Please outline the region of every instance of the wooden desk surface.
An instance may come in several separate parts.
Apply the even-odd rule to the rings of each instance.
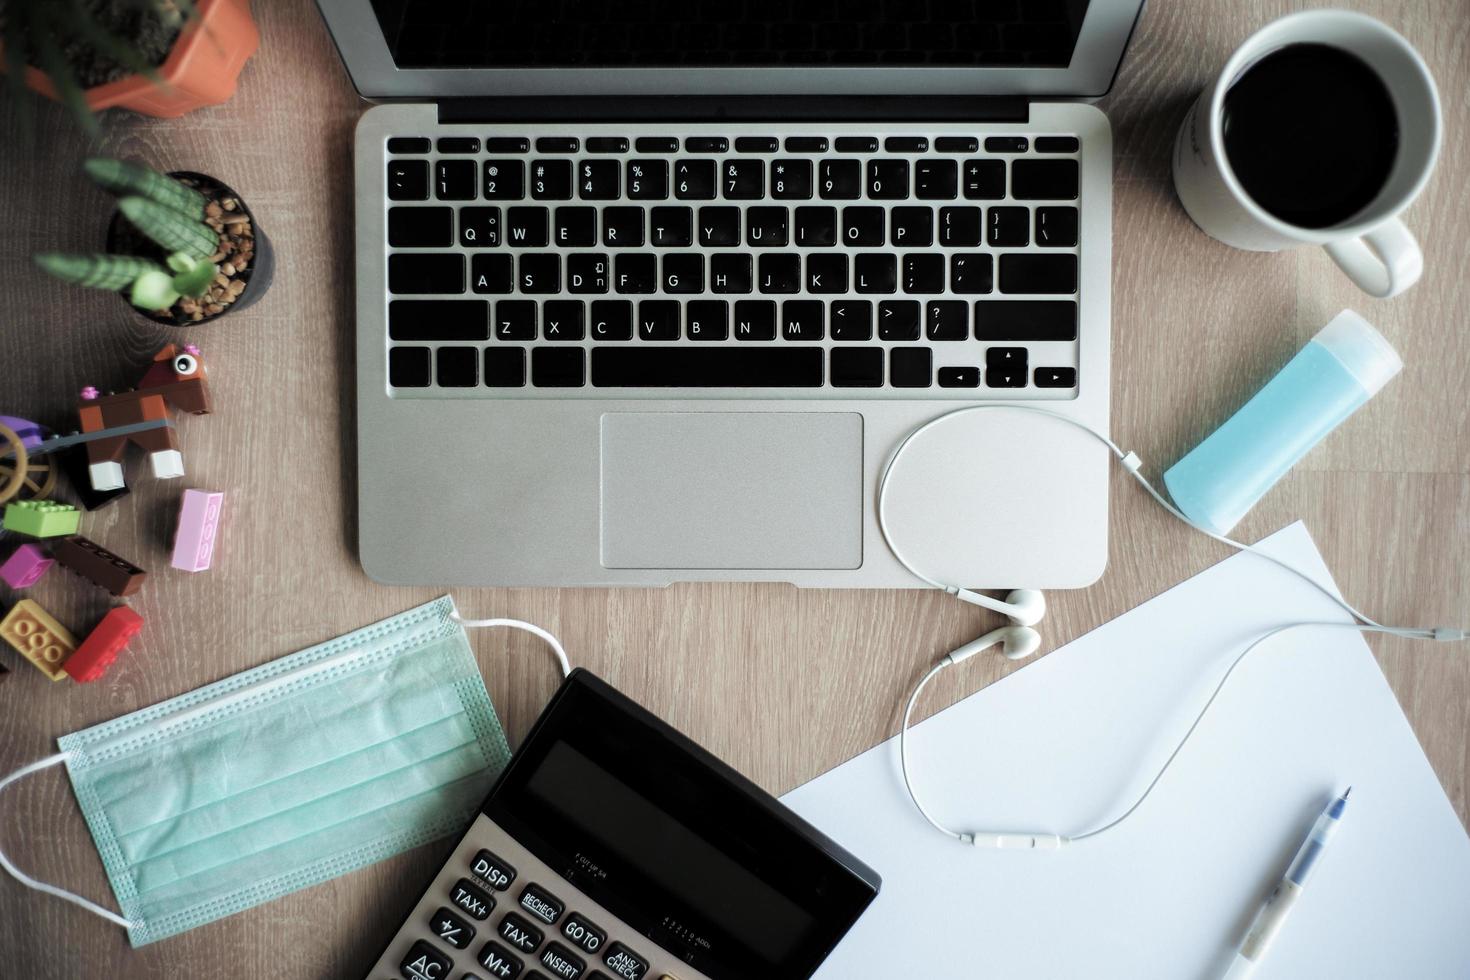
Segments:
[[[350,135],[361,106],[310,0],[256,3],[264,40],[232,103],[174,121],[108,116],[101,151],[215,174],[243,190],[282,259],[270,296],[247,314],[187,334],[208,356],[217,413],[180,421],[188,479],[159,485],[135,470],[132,498],[85,518],[84,532],[156,573],[134,604],[147,629],[102,683],[53,685],[7,648],[0,658],[12,671],[0,687],[0,773],[54,751],[56,737],[192,689],[421,602],[441,590],[380,588],[355,563]],[[1301,5],[1280,0],[1178,0],[1151,3],[1106,108],[1115,126],[1114,435],[1157,472],[1212,429],[1341,307],[1351,305],[1376,323],[1405,356],[1404,374],[1303,463],[1238,529],[1247,541],[1303,517],[1346,594],[1382,621],[1406,624],[1470,623],[1470,334],[1470,102],[1470,12],[1462,0],[1340,2],[1387,18],[1425,54],[1445,98],[1445,141],[1438,174],[1406,217],[1429,257],[1423,281],[1389,303],[1364,298],[1317,249],[1274,255],[1230,251],[1196,231],[1171,194],[1168,152],[1183,111],[1232,49],[1256,27]],[[456,590],[467,614],[520,616],[557,632],[573,656],[779,794],[892,735],[902,699],[923,667],[999,619],[932,592],[800,591],[789,586],[689,584],[662,590]],[[107,200],[77,172],[88,146],[59,108],[41,107],[34,140],[19,130],[11,103],[1,102],[0,121],[0,411],[65,424],[82,385],[126,387],[157,346],[180,335],[134,321],[113,299],[55,285],[31,268],[32,250],[94,250],[108,214]],[[134,953],[120,930],[0,875],[0,974],[18,977],[359,977],[442,859],[444,846],[430,846]],[[1089,590],[1051,594],[1044,635],[1052,649],[1225,557],[1227,550],[1180,526],[1115,473],[1111,567]],[[1465,650],[1376,638],[1369,640],[1462,821],[1470,814],[1470,659]],[[62,774],[55,769],[9,789],[0,802],[0,846],[32,874],[113,905],[100,862]],[[481,632],[472,637],[512,743],[521,737],[557,681],[551,657],[530,637]],[[228,491],[218,567],[195,577],[167,569],[167,544],[181,484]],[[55,570],[34,596],[63,621],[84,629],[108,602]],[[937,708],[1002,676],[1012,665],[985,656],[939,681],[927,706]],[[423,471],[426,507],[438,483],[455,479],[453,460],[404,459]]]

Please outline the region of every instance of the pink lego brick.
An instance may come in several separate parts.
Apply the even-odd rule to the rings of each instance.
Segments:
[[[36,583],[54,562],[37,544],[21,544],[0,567],[0,577],[10,588],[18,590],[26,588]]]
[[[183,494],[171,561],[173,567],[192,572],[204,571],[210,567],[223,503],[224,493],[190,489]]]

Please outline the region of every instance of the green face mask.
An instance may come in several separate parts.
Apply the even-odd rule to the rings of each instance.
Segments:
[[[0,854],[0,865],[27,884],[66,898],[127,927],[134,947],[171,936],[464,829],[509,757],[508,747],[453,603],[447,597],[168,701],[60,739],[60,753],[0,781],[0,787],[29,772],[64,762],[123,914],[122,918],[79,897],[25,877]]]

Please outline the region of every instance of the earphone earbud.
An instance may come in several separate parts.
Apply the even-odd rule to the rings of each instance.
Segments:
[[[1017,626],[1034,626],[1044,618],[1046,610],[1046,601],[1043,593],[1033,589],[1016,589],[1007,594],[1005,600],[998,600],[971,590],[957,588],[947,590],[963,601],[1004,614]]]
[[[1021,660],[1034,654],[1041,647],[1041,637],[1036,630],[1028,626],[1010,626],[996,629],[969,643],[953,651],[942,660],[940,664],[959,664],[978,653],[999,643],[1002,644],[1002,654],[1009,660]]]

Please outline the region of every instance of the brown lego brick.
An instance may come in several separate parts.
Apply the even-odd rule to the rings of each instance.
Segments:
[[[56,561],[116,596],[132,595],[140,589],[146,576],[145,571],[82,536],[72,536],[64,539],[53,548],[53,557]]]

